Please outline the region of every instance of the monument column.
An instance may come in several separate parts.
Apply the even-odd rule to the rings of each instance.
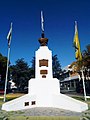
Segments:
[[[37,50],[35,54],[36,54],[36,68],[35,71],[36,69],[35,73],[35,77],[39,79],[44,78],[52,78],[52,52],[48,49],[47,44],[48,44],[48,40],[49,39],[45,38],[44,29],[44,23],[43,14],[41,10],[41,27],[42,33],[41,34],[41,38],[38,39],[40,40],[38,40],[40,44],[40,46],[38,50]]]

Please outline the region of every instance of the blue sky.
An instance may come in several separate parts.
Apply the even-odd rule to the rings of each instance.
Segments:
[[[10,58],[11,64],[15,64],[15,61],[20,58],[24,58],[26,62],[30,65],[31,65],[31,61],[35,54],[35,51],[39,48],[39,44],[38,40],[41,36],[41,27],[40,16],[40,12],[42,9],[44,13],[45,27],[45,37],[49,38],[48,46],[52,51],[53,55],[57,54],[59,60],[62,67],[66,66],[74,61],[75,61],[75,54],[73,46],[74,30],[74,23],[75,19],[78,23],[78,26],[79,36],[81,47],[81,51],[84,50],[86,45],[90,44],[90,0],[0,0],[0,53],[1,53],[5,56],[7,56],[7,39],[6,39],[8,32],[10,28],[10,23],[13,22],[13,31],[12,36],[11,47]]]

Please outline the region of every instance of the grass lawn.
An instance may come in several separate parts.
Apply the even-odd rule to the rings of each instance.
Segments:
[[[31,117],[29,116],[14,116],[16,117],[9,116],[11,117],[1,118],[0,120],[2,119],[3,120],[3,119],[8,120],[80,120],[80,118],[78,117],[70,117],[64,116],[54,117],[53,115],[53,117],[39,116],[34,116],[36,117],[32,116]]]
[[[24,95],[26,94],[18,93],[14,93],[16,94],[10,93],[12,94],[7,94],[6,97],[6,101],[8,101],[19,97]],[[3,102],[4,95],[0,95],[0,100],[2,100]]]

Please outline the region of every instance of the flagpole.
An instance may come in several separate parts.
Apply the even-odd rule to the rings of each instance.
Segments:
[[[85,101],[87,101],[86,97],[86,93],[85,84],[84,78],[83,67],[82,67],[81,71],[82,75],[83,87],[84,93],[84,97]]]
[[[75,32],[74,41],[74,45],[76,52],[75,51],[75,56],[78,62],[79,60],[79,62],[82,61],[82,56],[80,50],[80,44],[78,36],[77,23],[77,21],[75,21]],[[82,66],[81,70],[82,78],[83,86],[84,94],[85,102],[87,100],[86,97],[86,92],[85,87],[84,76],[83,69],[84,71],[84,66]]]
[[[5,83],[4,96],[4,103],[6,100],[6,98],[7,86],[8,74],[9,61],[10,53],[10,46],[8,46],[8,56],[7,63],[6,76]]]
[[[10,47],[12,34],[12,21],[11,24],[9,32],[7,36],[8,44],[8,55],[7,62],[6,75],[5,83],[4,96],[4,103],[6,101],[6,97],[7,87],[8,75],[8,71],[9,63],[10,51]]]

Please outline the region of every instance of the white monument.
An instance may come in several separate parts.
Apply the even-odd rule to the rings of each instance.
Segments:
[[[43,17],[42,12],[41,11],[42,27],[42,37],[39,39],[40,45],[39,49],[36,52],[36,56],[35,54],[36,60],[35,77],[35,78],[29,80],[29,85],[28,94],[5,103],[2,106],[2,110],[11,111],[13,111],[25,109],[29,109],[35,107],[50,107],[64,109],[72,111],[80,112],[84,111],[88,109],[88,105],[86,103],[79,101],[67,96],[60,93],[60,89],[59,80],[55,78],[53,78],[52,73],[52,51],[48,49],[47,45],[48,41],[48,39],[44,37]]]

